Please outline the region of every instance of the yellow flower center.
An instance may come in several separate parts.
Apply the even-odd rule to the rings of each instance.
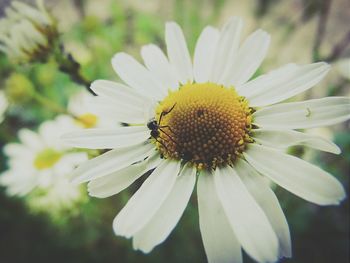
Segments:
[[[199,169],[214,169],[218,166],[233,164],[237,156],[243,152],[247,143],[252,141],[249,134],[251,128],[252,110],[248,105],[247,100],[243,97],[239,96],[233,87],[227,88],[223,86],[211,83],[196,83],[184,85],[174,92],[170,92],[168,96],[158,105],[154,122],[155,125],[149,125],[154,143],[161,154],[166,158],[181,159],[194,165]]]
[[[63,154],[51,148],[47,148],[40,152],[39,153],[36,157],[34,161],[34,166],[39,170],[47,169],[52,167],[59,161]]]
[[[76,120],[78,124],[84,127],[85,128],[92,128],[96,126],[98,119],[96,115],[89,113],[88,113],[78,116]]]

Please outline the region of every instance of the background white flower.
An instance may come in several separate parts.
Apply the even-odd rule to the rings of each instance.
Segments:
[[[94,96],[85,90],[81,91],[76,93],[71,96],[68,105],[68,111],[76,117],[75,123],[80,127],[85,128],[108,127],[116,127],[120,125],[115,119],[112,115],[107,116],[99,111],[99,107],[95,107],[98,102],[98,98]]]
[[[7,193],[11,195],[23,196],[31,193],[32,195],[28,200],[35,206],[44,206],[49,209],[51,205],[57,208],[67,207],[82,198],[82,192],[80,188],[69,183],[69,176],[75,167],[88,159],[86,152],[72,152],[70,148],[63,145],[59,138],[63,133],[77,129],[71,125],[72,123],[71,118],[67,116],[61,115],[54,120],[45,122],[40,125],[38,133],[27,129],[23,129],[18,132],[19,143],[10,143],[4,146],[4,153],[9,157],[8,168],[0,177],[0,184],[6,187]]]

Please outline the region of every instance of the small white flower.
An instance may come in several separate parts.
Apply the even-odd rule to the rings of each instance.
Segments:
[[[104,111],[100,112],[100,107],[96,106],[98,104],[99,98],[91,94],[85,90],[83,90],[70,97],[68,105],[68,111],[76,118],[75,124],[80,128],[85,128],[108,127],[115,127],[120,126],[118,122],[111,116],[106,116]]]
[[[2,122],[4,118],[4,114],[8,106],[8,102],[5,95],[3,91],[0,91],[0,123]]]
[[[58,35],[57,29],[53,19],[44,8],[42,4],[38,3],[38,9],[24,3],[13,1],[12,6],[5,9],[6,16],[0,20],[0,51],[1,51],[8,55],[9,59],[16,63],[23,63],[35,60],[45,60],[47,54]]]
[[[156,45],[143,46],[141,53],[145,67],[125,53],[117,53],[112,60],[113,68],[127,85],[104,80],[96,80],[91,87],[100,99],[100,108],[117,120],[131,124],[127,127],[108,129],[89,129],[64,135],[65,141],[78,147],[112,150],[81,165],[74,173],[74,182],[87,182],[90,195],[103,198],[119,193],[148,171],[152,171],[150,175],[113,221],[114,233],[133,239],[133,247],[147,253],[166,239],[178,222],[186,206],[198,177],[197,188],[200,228],[208,262],[242,262],[242,249],[258,262],[275,262],[281,257],[291,257],[291,243],[288,225],[277,198],[264,180],[265,176],[284,188],[306,200],[321,205],[337,204],[346,197],[342,185],[328,173],[309,163],[281,151],[293,145],[302,145],[337,154],[341,150],[329,140],[294,130],[337,124],[350,118],[350,99],[345,97],[333,97],[286,103],[284,101],[315,86],[329,72],[329,65],[322,62],[305,65],[289,64],[251,80],[253,75],[266,55],[271,37],[262,30],[255,31],[241,45],[242,20],[234,17],[225,24],[221,31],[209,26],[203,30],[196,45],[192,63],[182,30],[173,22],[166,24],[167,57]]]
[[[18,134],[20,142],[7,144],[4,148],[4,152],[9,158],[8,164],[9,169],[0,176],[0,184],[6,187],[9,195],[14,195],[23,196],[31,193],[31,201],[34,206],[45,206],[51,209],[50,206],[61,207],[67,207],[83,196],[80,188],[69,183],[69,176],[75,167],[88,159],[85,152],[72,152],[69,147],[63,145],[59,138],[62,134],[72,130],[72,122],[70,117],[61,115],[52,121],[45,121],[39,128],[38,133],[25,129],[20,130]]]

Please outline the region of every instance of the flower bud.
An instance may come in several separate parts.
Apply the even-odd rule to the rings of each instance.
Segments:
[[[32,82],[28,79],[25,75],[17,73],[13,73],[5,82],[5,92],[10,102],[12,102],[16,104],[20,104],[28,102],[32,97],[34,89]]]
[[[0,20],[0,50],[6,54],[13,63],[25,63],[35,61],[45,61],[58,38],[58,33],[56,24],[53,18],[44,8],[42,4],[38,1],[38,7],[36,8],[21,2],[13,1],[11,6],[5,9],[5,17]]]

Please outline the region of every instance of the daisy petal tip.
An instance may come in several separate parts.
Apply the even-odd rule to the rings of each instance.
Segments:
[[[227,30],[228,28],[235,27],[242,28],[244,24],[242,18],[237,16],[232,16],[226,23],[223,28],[223,30]]]
[[[317,67],[319,71],[319,75],[322,75],[324,77],[331,69],[331,65],[326,62],[322,62],[324,61],[320,62],[313,63],[313,65],[317,66]]]
[[[119,223],[120,219],[119,220],[120,216],[119,215],[121,214],[119,214],[116,216],[115,217],[112,224],[113,230],[115,234],[116,235],[120,236],[124,236],[124,230],[123,232],[120,226],[120,221]]]
[[[271,35],[266,31],[262,29],[257,29],[255,33],[259,34],[264,37],[269,38],[271,38]]]
[[[100,88],[98,87],[103,86],[102,83],[103,85],[103,80],[94,80],[90,85],[90,89],[94,91],[96,94],[96,91]]]
[[[117,224],[116,220],[114,220],[113,223],[113,231],[115,235],[120,236],[125,236],[124,234],[120,229]]]
[[[343,187],[339,182],[339,186],[338,188],[334,194],[333,198],[331,197],[327,200],[320,204],[318,205],[326,206],[333,205],[337,205],[335,206],[341,205],[342,201],[346,199],[347,195]]]
[[[346,199],[347,195],[343,187],[342,190],[340,194],[339,193],[339,197],[335,204],[338,205],[339,205]]]
[[[321,67],[323,68],[324,73],[328,73],[331,69],[332,68],[331,65],[325,62],[319,62],[321,63]]]
[[[152,44],[145,44],[147,45],[143,45],[141,48],[141,54],[144,54],[147,50],[152,49],[154,45]]]
[[[332,66],[328,63],[323,61],[319,62],[314,63],[317,64],[321,67],[324,67],[326,69],[330,69],[331,67]]]
[[[81,184],[85,182],[84,179],[83,179],[80,177],[72,177],[70,181],[70,182],[72,185],[76,185],[76,186]]]
[[[124,59],[129,55],[124,52],[119,52],[117,53],[112,57],[111,61],[112,65],[114,68],[118,67],[119,63],[121,63],[123,59]]]
[[[338,155],[342,153],[342,151],[340,147],[336,145],[334,145],[334,146],[331,153]]]
[[[213,26],[206,26],[203,30],[204,32],[204,30],[213,32],[217,32],[218,29]]]
[[[95,198],[105,198],[103,197],[102,196],[97,194],[92,190],[88,187],[87,190],[88,195]]]
[[[132,244],[134,250],[136,250],[140,251],[145,254],[149,254],[152,250],[154,248],[148,247],[144,247],[140,246],[140,243],[139,245],[137,241],[136,243],[134,238]]]
[[[286,258],[292,258],[292,246],[290,241],[288,244],[288,245],[281,246],[280,244],[280,250],[279,259]]]
[[[80,171],[79,166],[73,171],[73,172],[70,176],[70,183],[74,185],[78,185],[84,183],[86,183],[88,181]]]
[[[179,28],[181,27],[175,22],[173,21],[169,21],[167,22],[166,23],[166,29]]]
[[[114,219],[113,224],[113,230],[115,234],[115,235],[120,236],[127,238],[131,238],[132,236],[126,232],[126,231],[121,228],[119,223],[118,216]]]

